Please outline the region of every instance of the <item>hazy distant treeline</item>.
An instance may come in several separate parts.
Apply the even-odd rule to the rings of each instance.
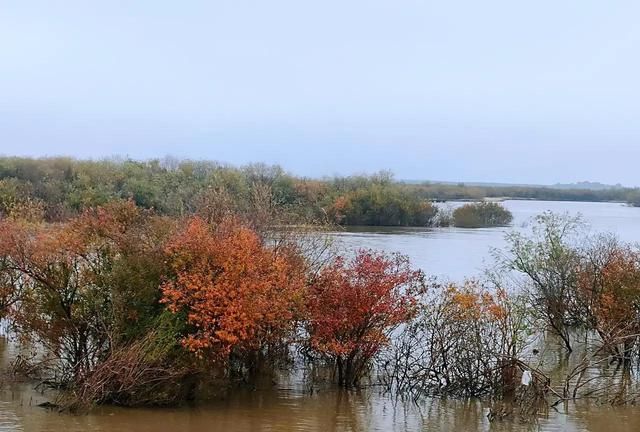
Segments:
[[[280,167],[258,164],[235,167],[211,161],[180,160],[171,158],[143,161],[116,158],[105,160],[78,160],[70,158],[28,158],[0,157],[0,213],[5,215],[15,212],[41,212],[44,219],[52,221],[65,220],[86,208],[104,204],[115,199],[130,199],[143,208],[152,208],[161,214],[176,216],[191,214],[204,205],[218,207],[231,206],[235,212],[250,212],[255,210],[256,201],[260,201],[260,207],[275,207],[286,212],[299,221],[326,221],[348,225],[428,226],[442,223],[433,201],[450,200],[478,200],[489,197],[506,197],[528,199],[585,201],[627,201],[640,206],[640,192],[631,189],[591,190],[566,190],[541,187],[484,187],[436,184],[406,184],[395,180],[390,172],[382,172],[370,175],[316,179],[301,178],[289,174]]]

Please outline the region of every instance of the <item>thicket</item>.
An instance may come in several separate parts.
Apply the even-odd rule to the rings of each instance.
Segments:
[[[138,207],[133,201],[117,201],[88,210],[62,224],[12,217],[0,219],[0,317],[9,323],[17,344],[34,347],[32,358],[20,357],[18,366],[38,380],[60,390],[60,408],[81,411],[99,402],[126,405],[158,405],[182,403],[210,390],[252,380],[278,362],[291,356],[291,346],[305,347],[308,354],[333,364],[337,369],[337,383],[345,387],[356,386],[381,348],[389,342],[390,332],[412,316],[422,282],[422,273],[411,269],[406,258],[362,250],[351,260],[328,252],[328,246],[321,234],[279,229],[277,216],[247,218],[216,206],[212,213],[206,205],[198,215],[172,219]]]

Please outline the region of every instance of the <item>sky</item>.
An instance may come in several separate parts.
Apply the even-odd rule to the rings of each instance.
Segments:
[[[530,2],[485,0],[358,0],[102,1],[0,0],[0,154],[38,156],[68,155],[86,159],[122,155],[138,159],[171,156],[244,164],[250,162],[276,163],[295,174],[313,177],[392,170],[397,178],[546,184],[587,180],[640,186],[640,1],[540,0]]]

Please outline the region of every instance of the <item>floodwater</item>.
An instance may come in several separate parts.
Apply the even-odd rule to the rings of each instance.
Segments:
[[[502,203],[515,217],[510,227],[490,228],[440,228],[432,229],[420,228],[366,227],[351,227],[342,232],[336,233],[337,242],[339,247],[348,249],[367,248],[381,249],[390,252],[399,252],[409,256],[413,265],[419,267],[429,275],[456,281],[469,277],[480,275],[492,262],[491,249],[505,246],[505,234],[511,230],[524,230],[531,224],[532,218],[546,211],[562,214],[567,213],[573,216],[580,215],[589,233],[611,232],[615,234],[623,241],[640,243],[640,208],[636,208],[620,203],[563,202],[542,201],[509,200]],[[453,207],[459,203],[445,204]]]
[[[127,409],[112,407],[101,407],[87,415],[77,416],[54,413],[35,405],[48,399],[28,384],[8,383],[0,386],[0,431],[28,431],[101,432],[138,431],[142,432],[187,431],[191,432],[308,431],[336,432],[347,431],[494,431],[498,432],[549,431],[640,432],[640,407],[631,406],[614,408],[584,401],[560,406],[539,415],[535,422],[523,423],[517,420],[507,420],[490,423],[487,419],[488,409],[483,403],[473,400],[462,401],[437,399],[427,399],[416,404],[397,401],[372,389],[348,392],[330,388],[315,388],[312,392],[299,372],[281,377],[275,385],[266,389],[233,391],[227,398],[193,407],[169,409]],[[576,214],[580,213],[592,232],[613,232],[625,241],[640,242],[640,209],[614,203],[582,203],[527,201],[505,201],[505,205],[514,213],[513,227],[486,229],[352,229],[335,234],[339,246],[350,249],[373,248],[406,253],[415,265],[431,275],[454,280],[479,274],[491,262],[490,249],[504,246],[504,234],[511,229],[523,229],[532,217],[546,210]],[[6,363],[11,354],[11,347],[0,337],[0,363]]]

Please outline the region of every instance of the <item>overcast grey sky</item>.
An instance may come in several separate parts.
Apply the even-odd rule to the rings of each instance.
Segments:
[[[399,178],[532,183],[547,183],[589,180],[640,186],[640,1],[571,0],[503,1],[352,0],[106,1],[0,0],[0,155],[69,155],[85,158],[119,154],[139,158],[173,156],[219,160],[236,164],[258,161],[280,164],[293,173],[312,176],[391,169]]]

